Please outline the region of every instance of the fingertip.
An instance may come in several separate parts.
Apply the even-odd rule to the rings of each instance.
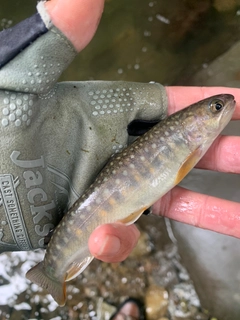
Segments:
[[[77,51],[81,51],[90,41],[94,35],[97,29],[103,10],[104,4],[104,0],[53,0],[45,2],[45,6],[50,16],[53,23],[57,28],[61,30],[64,35],[72,42]]]
[[[119,262],[125,260],[131,252],[136,245],[140,235],[139,231],[135,225],[128,226],[118,223],[114,224],[107,224],[99,227],[94,230],[89,239],[89,248],[91,253],[98,259],[107,262]]]

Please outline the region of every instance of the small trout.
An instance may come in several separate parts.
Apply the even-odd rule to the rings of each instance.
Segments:
[[[200,101],[170,116],[155,126],[116,156],[112,158],[97,177],[95,181],[79,199],[73,205],[56,228],[46,250],[45,259],[28,271],[26,277],[48,291],[61,307],[66,303],[66,282],[74,278],[86,268],[93,258],[88,249],[88,239],[93,230],[99,225],[118,221],[128,224],[133,223],[142,213],[146,209],[181,181],[205,153],[215,139],[230,120],[234,111],[235,104],[234,97],[228,94],[221,94]]]

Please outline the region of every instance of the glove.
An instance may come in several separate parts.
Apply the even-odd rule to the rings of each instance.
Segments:
[[[42,1],[38,5],[38,13],[10,29],[5,30],[0,33],[1,46],[0,51],[0,169],[0,252],[9,251],[28,250],[43,248],[46,244],[44,240],[51,230],[56,226],[68,209],[91,183],[112,154],[118,152],[128,144],[130,139],[127,129],[132,120],[158,120],[166,116],[167,100],[164,86],[152,83],[148,84],[125,82],[100,81],[70,82],[57,83],[57,79],[74,58],[77,53],[70,42],[51,22]]]

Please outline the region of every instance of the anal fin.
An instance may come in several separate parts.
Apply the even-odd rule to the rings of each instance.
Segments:
[[[65,281],[69,281],[75,278],[76,277],[85,270],[85,269],[90,263],[93,259],[95,257],[91,256],[87,256],[82,260],[78,262],[78,261],[73,262],[70,266],[67,272],[65,279]]]
[[[117,221],[123,223],[127,225],[129,225],[135,222],[142,214],[147,208],[148,207],[145,207],[137,211],[130,214],[130,215],[123,219]]]

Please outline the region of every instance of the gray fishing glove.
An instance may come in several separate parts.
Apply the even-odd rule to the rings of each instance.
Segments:
[[[73,59],[77,53],[66,37],[53,25],[44,9],[41,1],[38,5],[38,13],[13,28],[5,30],[0,33],[0,160],[0,251],[30,250],[44,246],[45,236],[55,227],[69,207],[91,183],[110,156],[125,147],[129,143],[128,124],[135,119],[160,119],[165,116],[167,107],[165,89],[159,84],[143,84],[139,83],[102,81],[70,82],[57,83],[57,79]]]

